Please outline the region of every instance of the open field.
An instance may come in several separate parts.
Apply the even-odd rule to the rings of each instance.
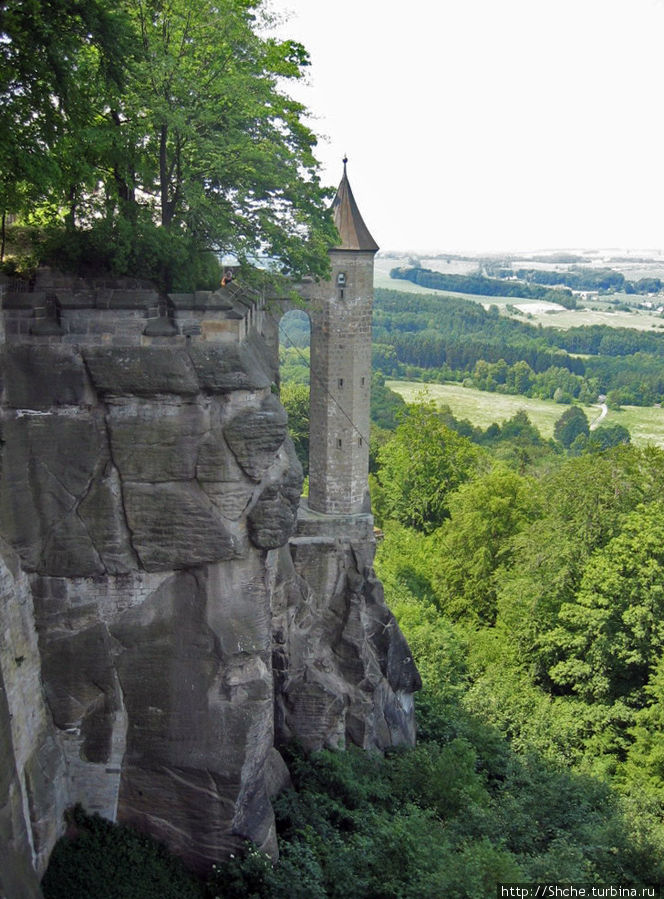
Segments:
[[[622,327],[640,330],[663,330],[664,319],[661,315],[645,310],[636,310],[632,312],[618,311],[607,303],[602,309],[584,308],[570,310],[562,308],[558,311],[531,311],[530,306],[542,305],[540,301],[515,298],[511,298],[508,302],[518,307],[525,315],[516,317],[535,325],[540,324],[562,329],[566,329],[582,325],[607,325],[613,327]],[[482,298],[482,303],[487,309],[491,302],[487,302],[488,298]],[[604,306],[600,301],[592,301],[591,306]],[[494,302],[500,307],[505,302],[499,299]]]
[[[407,259],[385,258],[379,256],[375,263],[374,286],[409,293],[448,295],[463,298],[480,304],[487,308],[491,305],[497,305],[503,313],[534,325],[538,324],[564,329],[581,325],[591,325],[596,324],[631,328],[641,330],[664,329],[664,317],[647,309],[635,309],[631,312],[619,311],[604,296],[589,301],[589,308],[569,310],[562,307],[554,308],[540,300],[509,297],[489,297],[452,291],[443,291],[422,287],[411,282],[390,278],[389,273],[392,268],[409,263]],[[450,264],[449,270],[440,260],[423,259],[422,264],[427,267],[452,274],[468,274],[474,265],[467,262]],[[638,300],[634,295],[614,294],[610,299],[631,304]],[[505,308],[509,305],[519,308],[521,314],[511,313]]]
[[[494,422],[501,423],[523,409],[545,438],[552,437],[555,423],[568,407],[551,401],[533,399],[525,397],[480,391],[463,387],[459,384],[424,384],[420,382],[388,380],[387,386],[399,394],[408,402],[413,402],[421,398],[429,399],[449,406],[455,417],[469,420],[472,424],[485,428]],[[610,410],[601,425],[621,424],[629,430],[634,444],[643,445],[650,443],[664,447],[664,409],[655,407],[640,407],[630,406],[618,411]],[[599,416],[599,406],[583,406],[584,411],[591,423]]]

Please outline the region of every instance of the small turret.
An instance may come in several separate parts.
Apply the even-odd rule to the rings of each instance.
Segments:
[[[353,514],[370,511],[368,475],[371,373],[371,328],[374,258],[378,248],[360,214],[349,183],[344,159],[344,173],[331,209],[341,242],[329,251],[332,272],[331,280],[317,285],[315,301],[312,305],[309,507],[313,510],[336,514]]]

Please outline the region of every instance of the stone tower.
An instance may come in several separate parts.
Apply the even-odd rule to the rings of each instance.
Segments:
[[[310,469],[309,476],[309,509],[334,514],[354,514],[370,511],[368,476],[371,374],[371,333],[374,257],[378,249],[361,216],[348,181],[344,158],[344,173],[332,206],[335,222],[340,238],[339,245],[330,250],[331,280],[319,283],[314,289],[311,306]]]

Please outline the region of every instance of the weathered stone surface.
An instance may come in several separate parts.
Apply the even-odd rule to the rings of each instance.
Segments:
[[[391,745],[415,743],[412,694],[421,684],[409,650],[384,600],[372,569],[373,545],[310,535],[292,540],[293,558],[280,549],[274,558],[275,582],[273,593],[274,632],[273,659],[276,699],[275,722],[277,744],[296,738],[307,748],[343,747],[349,742],[368,748],[385,748]]]
[[[157,337],[171,337],[179,334],[178,329],[171,318],[165,317],[154,318],[149,320],[143,332],[144,336]]]
[[[4,368],[4,403],[0,410],[0,531],[14,547],[0,564],[0,888],[22,897],[36,895],[30,865],[41,874],[63,823],[63,810],[73,803],[149,830],[202,872],[249,838],[274,856],[277,851],[271,797],[288,782],[288,773],[275,745],[294,737],[310,748],[355,744],[378,749],[413,740],[412,691],[418,686],[416,671],[372,572],[373,540],[371,515],[319,515],[298,504],[302,474],[286,432],[286,414],[270,391],[269,350],[262,344],[262,310],[240,301],[227,321],[198,293],[177,309],[192,344],[120,347],[142,332],[144,293],[116,297],[113,284],[93,291],[63,286],[61,299],[66,340],[86,333],[97,348],[19,347]],[[29,304],[13,309],[14,336],[26,340]]]
[[[41,644],[42,670],[46,694],[55,725],[62,731],[80,731],[84,738],[81,748],[82,757],[93,762],[108,762],[110,757],[113,716],[119,705],[116,681],[112,664],[110,642],[106,626],[100,623],[73,634],[66,631],[42,631]]]
[[[247,516],[250,539],[255,546],[265,549],[273,549],[285,544],[293,531],[303,482],[302,469],[293,447],[292,442],[289,437],[286,442],[284,455],[287,471],[277,482],[265,488]]]
[[[254,391],[270,387],[270,379],[264,370],[260,359],[250,347],[233,343],[223,343],[219,344],[197,344],[188,350],[202,389],[211,393],[224,394],[239,390]]]
[[[275,396],[269,395],[259,409],[251,409],[238,413],[224,428],[224,436],[239,465],[254,481],[259,481],[273,462],[276,454],[286,438],[287,430],[287,414]]]
[[[191,361],[184,350],[167,347],[128,347],[117,348],[92,347],[84,349],[84,357],[95,387],[101,395],[122,395],[153,396],[160,394],[193,395],[198,392],[198,383]]]
[[[2,425],[3,453],[3,477],[0,483],[0,525],[2,532],[18,552],[26,569],[48,574],[67,576],[82,576],[102,573],[104,567],[78,510],[96,476],[101,474],[109,460],[104,423],[99,415],[82,413],[74,416],[52,415],[29,415],[4,421]]]
[[[5,386],[5,404],[12,408],[38,410],[46,410],[54,406],[83,404],[90,401],[91,389],[82,357],[70,348],[57,346],[16,345],[3,348],[2,365]]]
[[[32,853],[24,814],[20,783],[16,769],[14,748],[11,737],[11,718],[7,703],[4,684],[0,676],[0,895],[10,897],[25,897],[25,899],[37,899],[42,896],[39,884],[39,879],[33,865]]]
[[[129,723],[119,805],[119,820],[147,827],[196,868],[205,872],[220,857],[239,847],[241,837],[248,837],[271,849],[273,818],[267,794],[264,769],[272,747],[272,683],[269,665],[269,601],[261,576],[261,563],[256,560],[174,575],[141,607],[124,614],[111,629],[119,647],[118,668],[127,705]],[[243,593],[247,582],[254,585],[249,594],[256,605],[251,616]],[[230,619],[237,632],[231,636],[226,625]],[[245,624],[240,624],[235,613],[239,612]]]
[[[109,574],[126,574],[136,567],[137,558],[131,546],[130,537],[127,527],[122,499],[121,483],[116,467],[108,465],[100,477],[94,481],[78,507],[78,514],[97,552],[104,571]]]
[[[64,757],[56,741],[52,723],[45,705],[40,676],[40,656],[34,622],[32,599],[27,576],[21,572],[18,557],[0,540],[0,894],[11,899],[40,895],[37,877],[45,868],[52,845],[62,831],[62,812],[65,806]]]
[[[124,480],[159,483],[163,481],[192,480],[195,475],[199,444],[209,429],[209,413],[202,405],[195,403],[155,401],[132,399],[124,402],[110,404],[108,419],[113,459]]]
[[[125,508],[134,547],[143,566],[148,571],[175,569],[193,566],[204,563],[236,558],[244,552],[241,541],[224,526],[216,509],[202,489],[193,482],[179,482],[151,484],[129,482],[124,485]]]

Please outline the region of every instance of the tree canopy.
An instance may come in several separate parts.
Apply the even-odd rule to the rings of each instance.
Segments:
[[[471,442],[443,424],[432,402],[411,406],[389,442],[380,449],[380,480],[383,490],[386,516],[429,533],[438,526],[449,516],[448,503],[449,494],[467,480],[477,461],[477,453]]]
[[[1,207],[9,213],[37,207],[50,225],[61,228],[49,251],[71,267],[94,257],[112,270],[157,277],[166,288],[176,285],[183,269],[197,271],[205,251],[234,254],[242,262],[265,258],[278,270],[292,274],[325,273],[334,231],[313,152],[317,138],[303,122],[304,107],[289,97],[285,85],[301,76],[309,61],[304,47],[293,40],[278,41],[268,36],[262,0],[202,0],[194,5],[181,0],[97,0],[93,3],[31,1],[4,8],[0,46],[3,57],[2,94],[5,100],[0,141]],[[31,32],[27,25],[33,16],[38,26]]]

